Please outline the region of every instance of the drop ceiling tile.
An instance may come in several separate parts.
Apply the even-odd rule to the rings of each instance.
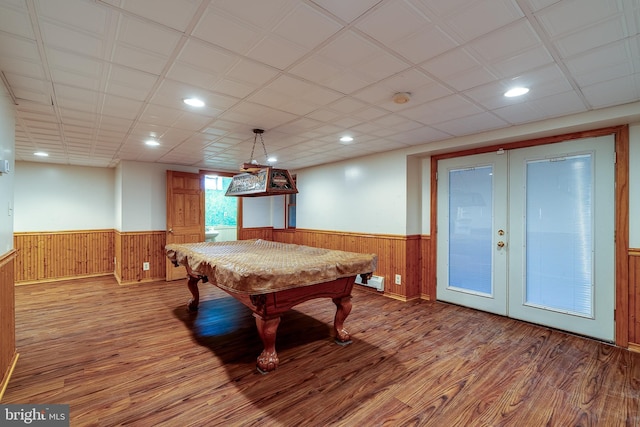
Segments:
[[[249,50],[261,37],[261,31],[241,23],[231,17],[215,13],[215,11],[210,5],[193,31],[193,35],[198,38],[242,55],[246,54]]]
[[[307,50],[295,43],[278,36],[268,35],[257,41],[253,47],[249,50],[248,55],[251,58],[278,69],[283,70],[287,68],[306,54]]]
[[[43,21],[40,26],[45,42],[45,46],[56,48],[100,59],[105,55],[105,49],[106,45],[102,37],[98,34],[79,30],[74,27],[69,28],[47,21]]]
[[[214,87],[217,79],[216,76],[209,72],[187,64],[176,62],[174,62],[166,74],[167,78],[177,81],[189,82],[192,86],[207,89]]]
[[[333,90],[346,94],[351,94],[360,90],[374,83],[370,80],[366,79],[365,76],[357,75],[345,71],[334,76],[323,84]]]
[[[489,64],[488,68],[497,76],[504,78],[511,78],[529,70],[545,66],[553,63],[553,58],[547,49],[540,44],[532,49],[519,52],[510,57],[499,59]]]
[[[392,138],[388,138],[387,140],[399,144],[414,145],[418,145],[451,138],[451,135],[431,127],[421,127],[421,128],[399,134]],[[388,145],[384,144],[386,148]],[[391,148],[394,148],[392,144]],[[401,148],[396,146],[395,148]]]
[[[491,70],[486,67],[478,67],[473,69],[469,69],[452,75],[447,79],[447,83],[458,91],[462,91],[494,81],[497,77]]]
[[[357,28],[373,38],[388,46],[406,38],[420,31],[426,26],[431,26],[432,24],[429,19],[409,3],[405,1],[398,0],[393,2],[387,2],[369,13],[355,24]],[[395,25],[390,25],[390,23],[395,23]]]
[[[480,108],[462,97],[457,95],[453,95],[444,98],[401,111],[400,114],[405,117],[428,125],[435,123],[439,123],[469,116],[483,112]]]
[[[305,117],[320,122],[329,122],[337,119],[340,115],[339,113],[326,109],[319,109],[312,112]]]
[[[180,110],[175,108],[170,108],[155,104],[147,104],[143,112],[140,116],[140,121],[144,123],[163,125],[162,124],[172,123],[178,119],[184,112]]]
[[[255,90],[255,86],[246,83],[225,78],[222,78],[210,86],[210,89],[218,93],[230,96],[231,97],[237,99],[245,98]]]
[[[119,117],[132,120],[137,117],[142,109],[142,102],[131,99],[120,97],[122,96],[109,95],[105,95],[103,104],[102,105],[102,113],[112,117]]]
[[[0,69],[6,74],[10,73],[19,74],[37,79],[45,79],[44,71],[40,59],[32,60],[27,60],[19,58],[0,55]],[[0,45],[3,43],[0,40]]]
[[[483,1],[467,2],[467,6],[446,18],[447,23],[459,37],[458,41],[464,43],[491,32],[509,24],[523,17],[524,15],[518,6],[515,0],[494,0],[490,1]]]
[[[339,0],[313,0],[313,2],[334,15],[347,22],[351,22],[376,5],[380,0],[353,0],[349,1]]]
[[[384,51],[380,51],[364,60],[356,65],[352,66],[349,71],[352,73],[356,73],[372,83],[382,80],[408,69],[411,65]]]
[[[198,131],[204,128],[211,122],[211,118],[209,117],[191,113],[192,114],[183,114],[178,117],[174,122],[173,120],[172,126],[182,130]]]
[[[340,67],[348,68],[355,66],[376,55],[379,51],[377,47],[362,37],[352,32],[346,32],[337,37],[324,47],[320,49],[318,55],[323,59]]]
[[[330,104],[329,108],[343,114],[349,114],[366,109],[368,105],[354,98],[350,97],[342,97],[342,98]]]
[[[533,103],[527,102],[519,102],[521,103],[514,104],[493,110],[493,113],[502,119],[513,125],[528,123],[542,120],[545,116],[544,111],[539,110]]]
[[[270,81],[280,74],[277,70],[252,60],[240,60],[228,71],[227,76],[230,80],[242,82],[252,86],[260,86]]]
[[[15,94],[18,91],[27,91],[31,93],[37,93],[47,97],[49,96],[50,89],[50,85],[45,79],[38,79],[19,74],[9,73],[4,73]]]
[[[105,130],[118,131],[123,135],[125,134],[133,123],[132,120],[116,117],[108,116],[100,116],[100,128]]]
[[[45,20],[54,22],[70,27],[74,27],[84,31],[103,35],[107,29],[106,21],[109,16],[109,9],[97,2],[93,2],[84,0],[69,0],[62,2],[53,2],[49,0],[36,0],[35,3],[39,13]]]
[[[322,83],[327,83],[333,78],[340,75],[342,72],[343,68],[337,67],[329,62],[317,56],[312,56],[302,61],[291,68],[288,72],[311,81]]]
[[[157,76],[140,71],[112,64],[109,71],[109,80],[105,90],[107,94],[120,96],[141,101],[145,100],[149,95],[157,80]]]
[[[454,120],[431,125],[435,128],[450,135],[458,136],[462,136],[484,131],[492,130],[509,126],[509,123],[488,112],[481,113],[465,117],[464,120]]]
[[[287,40],[289,40],[308,50],[315,48],[341,29],[342,25],[329,17],[302,2],[294,2],[294,8],[281,19],[273,29],[275,34]]]
[[[602,108],[620,104],[625,102],[632,102],[636,100],[640,97],[640,84],[639,77],[635,77],[631,76],[627,76],[607,81],[602,82],[583,88],[582,92],[592,108]]]
[[[261,98],[263,105],[270,105],[269,96],[280,98],[289,99],[293,97],[297,98],[301,97],[310,103],[317,106],[332,102],[338,99],[342,96],[340,93],[326,89],[299,79],[284,75],[279,77],[267,85],[253,96],[249,99],[256,101]],[[263,92],[267,92],[271,95],[262,96]]]
[[[266,129],[273,128],[297,118],[293,114],[268,108],[254,103],[246,102],[235,106],[221,115],[224,120],[232,121],[238,123],[244,123],[247,127],[254,128],[254,127]]]
[[[16,5],[0,4],[0,27],[5,32],[22,37],[30,39],[35,39],[28,12],[25,8],[19,6],[17,1]]]
[[[136,0],[134,1],[123,1],[122,8],[137,15],[142,16],[153,21],[182,32],[186,30],[192,18],[199,8],[201,0]],[[119,1],[112,2],[118,6]]]
[[[610,44],[626,38],[628,36],[625,30],[624,19],[624,15],[618,15],[610,19],[595,25],[589,27],[585,30],[575,32],[555,40],[555,45],[560,53],[565,59],[585,52],[585,50],[589,50]]]
[[[115,52],[113,56],[113,61],[117,64],[159,76],[167,64],[168,57],[141,49],[122,44],[118,44],[115,49]]]
[[[179,32],[129,16],[125,16],[120,20],[120,24],[117,39],[119,45],[126,45],[143,51],[150,52],[164,56],[169,56],[175,48],[181,36]]]
[[[0,32],[0,61],[4,62],[4,57],[8,57],[26,60],[32,62],[40,62],[40,56],[37,44],[34,40],[25,39],[20,37],[8,34],[4,34]]]
[[[101,87],[101,79],[98,77],[94,77],[70,71],[65,71],[52,68],[51,71],[51,75],[52,79],[55,84],[60,84],[82,88],[94,91],[100,91]]]
[[[469,51],[464,48],[456,48],[445,53],[420,65],[428,74],[436,77],[442,81],[447,81],[450,76],[467,72],[480,68],[483,65]]]
[[[105,63],[104,61],[88,56],[78,54],[64,50],[55,48],[49,48],[47,51],[47,60],[52,69],[55,69],[63,71],[69,71],[78,74],[82,74],[96,78],[101,77]]]
[[[571,90],[572,91],[554,93],[549,96],[530,101],[539,111],[543,111],[547,118],[585,112],[587,109],[584,103],[575,91]]]
[[[536,13],[536,18],[551,38],[556,38],[573,32],[595,24],[603,20],[603,17],[612,17],[622,12],[618,9],[617,2],[613,1],[591,0],[563,0]]]
[[[541,41],[529,23],[525,19],[521,19],[513,23],[484,36],[470,42],[467,48],[475,53],[475,56],[479,58],[487,64],[505,59],[540,46]]]
[[[427,25],[408,36],[391,44],[390,47],[412,62],[417,64],[428,60],[460,45],[440,27],[432,25]]]
[[[177,58],[178,62],[194,66],[198,68],[214,74],[222,74],[228,71],[231,66],[242,58],[225,50],[200,40],[191,38],[185,44],[181,50]]]
[[[288,13],[296,2],[291,0],[273,0],[266,2],[257,2],[250,0],[214,0],[211,6],[209,6],[225,12],[230,16],[251,26],[264,29],[271,29],[280,19],[282,15]]]

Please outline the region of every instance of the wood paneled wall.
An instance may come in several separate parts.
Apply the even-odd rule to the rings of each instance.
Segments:
[[[15,304],[14,281],[15,274],[14,265],[16,252],[13,250],[0,257],[0,401],[6,388],[17,359],[18,355],[16,351],[15,328]]]
[[[0,261],[0,305],[13,300],[13,284],[52,281],[69,278],[114,274],[119,283],[124,284],[165,279],[166,258],[164,251],[166,236],[165,231],[131,232],[122,232],[111,230],[90,230],[86,231],[40,233],[14,233],[14,254]],[[378,257],[378,266],[375,274],[385,278],[385,295],[396,299],[407,300],[418,298],[435,299],[436,272],[429,267],[435,263],[431,236],[366,234],[307,229],[281,230],[263,227],[259,228],[242,228],[238,230],[238,239],[263,239],[296,244],[365,253],[376,253]],[[628,253],[628,311],[617,315],[627,316],[629,348],[640,352],[640,249],[630,249]],[[5,331],[13,315],[13,306],[0,309],[0,320],[3,329],[0,344],[0,375],[14,356],[15,346],[11,346],[12,335]],[[395,284],[395,274],[400,274],[403,279],[400,285]],[[143,262],[149,262],[149,270],[143,270]]]
[[[385,295],[403,300],[421,298],[421,236],[408,236],[373,234],[363,234],[333,231],[303,229],[297,228],[296,230],[258,229],[245,229],[241,231],[242,238],[259,238],[268,239],[280,242],[362,253],[374,253],[378,255],[378,264],[375,275],[383,276],[385,280]],[[395,285],[395,274],[401,275],[401,285]]]
[[[629,253],[629,293],[628,297],[629,313],[629,347],[636,351],[640,352],[640,249],[632,249]]]
[[[14,247],[17,251],[15,270],[15,283],[26,283],[58,280],[76,277],[85,277],[109,274],[114,274],[114,230],[84,230],[82,231],[48,232],[30,232],[14,233]]]
[[[164,249],[166,242],[166,231],[132,232],[123,232],[115,231],[115,254],[116,262],[114,274],[120,284],[135,283],[145,281],[164,280],[166,275],[166,264],[167,260]],[[143,264],[149,262],[149,270],[143,270]]]

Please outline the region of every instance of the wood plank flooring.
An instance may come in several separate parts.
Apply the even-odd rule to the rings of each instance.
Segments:
[[[16,287],[17,345],[20,357],[2,403],[70,404],[72,426],[458,426],[640,426],[640,355],[592,340],[448,304],[427,301],[399,302],[362,289],[354,290],[353,309],[346,323],[354,343],[343,348],[334,343],[330,334],[335,307],[330,300],[315,300],[299,305],[283,317],[276,340],[281,367],[266,376],[255,371],[255,359],[262,348],[250,310],[211,284],[200,285],[202,301],[200,311],[194,315],[185,311],[189,294],[184,281],[146,283],[119,287],[113,278],[105,277]]]

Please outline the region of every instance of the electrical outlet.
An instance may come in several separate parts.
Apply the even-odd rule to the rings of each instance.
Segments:
[[[400,274],[396,274],[395,277],[395,284],[397,285],[401,285],[401,276]]]
[[[143,265],[143,269],[144,271],[148,271],[150,269],[150,265],[149,262],[144,262]]]

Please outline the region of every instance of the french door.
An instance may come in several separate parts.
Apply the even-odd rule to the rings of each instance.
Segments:
[[[609,341],[614,341],[615,278],[614,243],[614,137],[608,136],[441,160],[438,164],[438,186],[437,299]]]

